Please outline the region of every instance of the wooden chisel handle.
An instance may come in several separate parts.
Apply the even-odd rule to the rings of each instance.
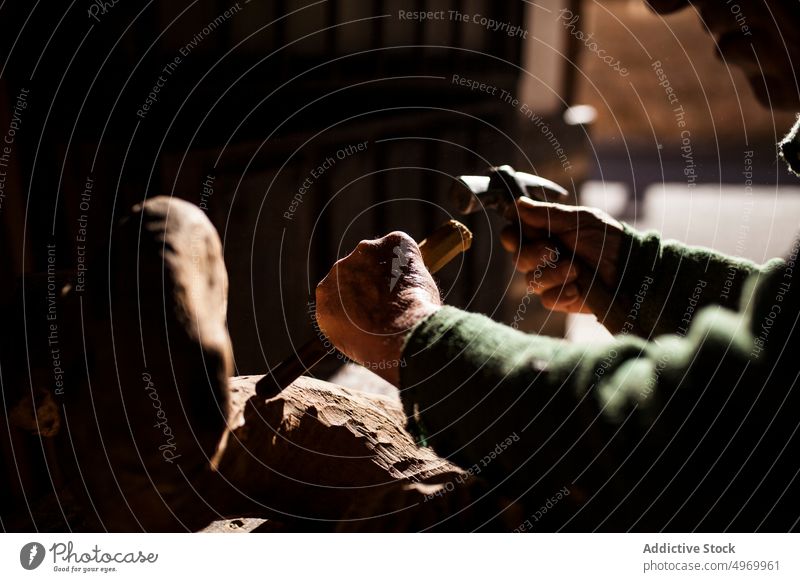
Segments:
[[[431,274],[435,274],[455,257],[469,249],[472,242],[472,234],[466,226],[456,220],[450,220],[439,227],[418,245],[425,265]]]
[[[326,348],[321,337],[316,336],[298,348],[296,352],[270,370],[256,385],[257,395],[268,398],[273,397],[299,377],[310,370],[328,355],[335,352],[330,348]],[[466,226],[456,220],[450,220],[436,229],[425,239],[418,244],[424,262],[430,273],[436,273],[454,258],[471,247],[472,234]]]

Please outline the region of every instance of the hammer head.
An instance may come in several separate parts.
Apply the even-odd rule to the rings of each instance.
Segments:
[[[537,200],[546,200],[547,191],[564,197],[569,194],[565,189],[551,181],[529,173],[516,172],[509,164],[490,168],[485,176],[458,176],[451,190],[450,194],[458,209],[461,214],[469,214],[487,208],[493,208],[502,215],[520,196],[527,196]]]

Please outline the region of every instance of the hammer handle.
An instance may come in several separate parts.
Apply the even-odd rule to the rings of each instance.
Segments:
[[[333,348],[324,346],[322,336],[317,335],[298,348],[295,353],[277,365],[256,383],[256,391],[259,396],[271,398],[322,361],[328,355],[336,352]],[[418,245],[425,265],[432,274],[437,272],[458,255],[471,247],[472,234],[467,227],[455,220],[451,220],[436,229]]]

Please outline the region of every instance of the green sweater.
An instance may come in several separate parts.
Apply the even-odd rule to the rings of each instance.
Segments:
[[[794,243],[785,260],[774,259],[763,266],[674,242],[662,242],[655,233],[640,234],[626,226],[627,243],[620,257],[621,281],[606,321],[618,322],[614,341],[606,345],[582,345],[521,333],[481,316],[446,307],[419,324],[410,334],[403,353],[407,366],[401,369],[401,393],[407,412],[430,445],[491,485],[497,494],[518,502],[524,511],[515,530],[706,531],[783,531],[799,529],[800,511],[795,501],[800,491],[800,391],[797,386],[800,332],[795,331],[800,308],[800,286],[792,281],[800,240]],[[800,119],[779,148],[791,170],[800,176]]]
[[[579,344],[521,333],[485,317],[446,306],[422,322],[410,334],[403,353],[407,365],[401,371],[401,393],[407,412],[436,451],[493,485],[497,494],[516,501],[525,510],[517,530],[638,531],[784,531],[798,528],[799,509],[794,500],[800,488],[800,438],[797,433],[800,416],[798,332],[794,331],[800,309],[800,285],[792,282],[799,242],[785,258],[759,265],[626,229],[628,244],[620,255],[622,277],[615,304],[616,320],[625,322],[610,345]]]

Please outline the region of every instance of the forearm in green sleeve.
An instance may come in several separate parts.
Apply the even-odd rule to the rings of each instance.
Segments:
[[[491,482],[502,483],[511,475],[524,476],[525,483],[534,484],[543,475],[543,491],[560,489],[566,484],[558,480],[565,472],[559,470],[547,477],[548,468],[570,464],[578,474],[577,466],[586,462],[586,455],[594,454],[591,447],[577,447],[578,457],[574,453],[576,435],[581,435],[597,413],[597,407],[590,389],[596,381],[619,365],[620,358],[635,358],[643,353],[645,342],[637,338],[626,338],[610,349],[579,346],[557,339],[524,334],[483,316],[445,307],[418,325],[407,342],[403,356],[406,366],[401,369],[401,395],[406,411],[425,441],[439,453]],[[593,438],[609,429],[604,422],[594,424]]]
[[[627,244],[623,246],[619,263],[620,283],[614,308],[617,312],[616,320],[624,322],[621,328],[610,330],[615,333],[629,334],[647,338],[670,333],[685,335],[691,316],[707,305],[718,305],[732,309],[737,309],[744,281],[752,274],[759,271],[760,267],[745,259],[727,256],[709,249],[685,245],[676,241],[664,240],[655,232],[638,232],[625,224]]]
[[[702,441],[703,433],[725,405],[736,411],[746,410],[747,389],[732,390],[745,376],[751,339],[737,336],[742,328],[739,314],[719,309],[705,310],[700,324],[693,324],[687,337],[669,336],[652,343],[633,337],[618,337],[609,345],[580,346],[551,338],[525,335],[479,315],[444,308],[421,323],[410,336],[404,352],[406,367],[401,370],[401,396],[408,415],[417,421],[430,447],[453,461],[514,496],[532,495],[533,504],[562,490],[574,492],[560,511],[573,512],[586,522],[573,521],[570,526],[583,527],[597,517],[591,511],[611,511],[639,478],[661,487],[675,473],[690,447]],[[731,431],[726,426],[721,440],[710,441],[713,447],[723,448]],[[642,506],[629,502],[622,506],[626,512],[643,512]],[[578,512],[595,495],[604,500]],[[740,419],[731,414],[725,415],[735,429]],[[648,498],[636,497],[636,503],[649,503]],[[678,434],[675,446],[666,446]],[[734,393],[736,404],[728,402]]]

